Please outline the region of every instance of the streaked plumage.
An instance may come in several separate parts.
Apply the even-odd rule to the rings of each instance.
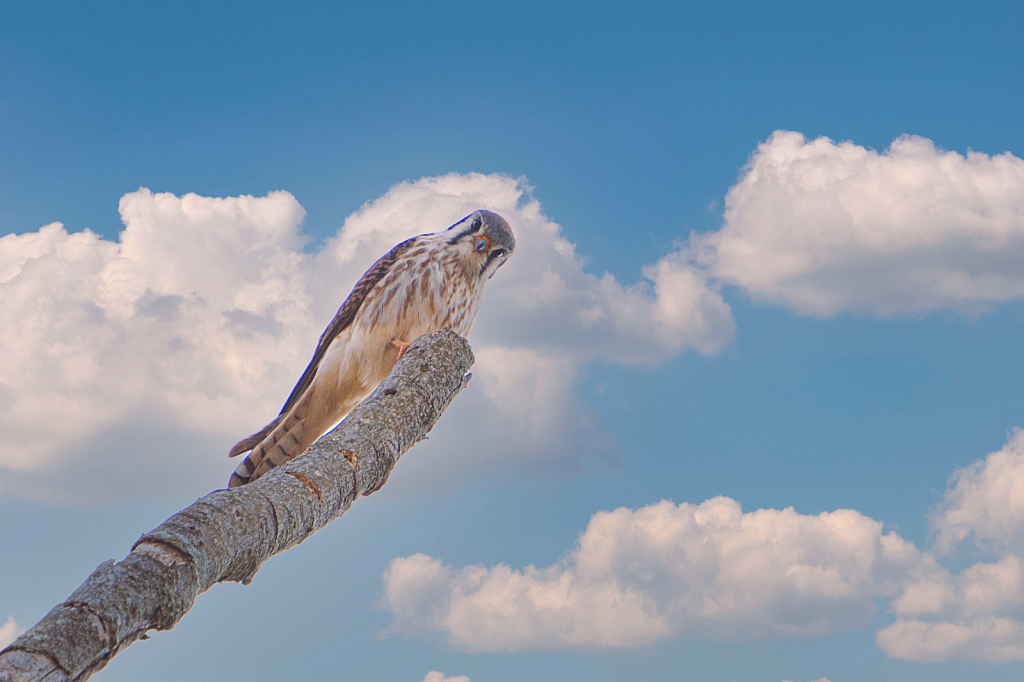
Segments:
[[[466,337],[480,305],[485,283],[515,250],[515,239],[507,222],[497,214],[479,209],[443,232],[417,236],[396,246],[364,274],[321,337],[313,357],[278,417],[257,433],[239,442],[230,450],[229,457],[252,451],[231,476],[229,487],[246,484],[301,453],[363,400],[389,373],[409,343],[421,335],[448,328]]]

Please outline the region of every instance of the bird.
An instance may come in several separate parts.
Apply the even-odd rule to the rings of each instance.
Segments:
[[[420,235],[399,243],[363,274],[320,338],[312,358],[278,416],[261,430],[235,444],[229,452],[229,458],[249,453],[229,478],[229,489],[248,483],[297,456],[342,419],[386,378],[415,338],[447,328],[465,337],[469,332],[481,303],[485,284],[509,258],[515,249],[515,237],[509,224],[500,214],[478,209],[444,231]]]

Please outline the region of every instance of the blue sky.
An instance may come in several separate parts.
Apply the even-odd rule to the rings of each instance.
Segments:
[[[481,680],[616,679],[753,681],[1018,680],[1024,668],[1024,465],[1024,371],[1018,350],[1024,316],[1024,156],[1021,9],[1011,3],[584,5],[168,3],[38,3],[5,9],[0,34],[0,231],[0,281],[4,355],[0,370],[8,442],[0,452],[0,637],[36,622],[105,559],[121,557],[139,535],[228,478],[227,447],[278,410],[323,328],[362,270],[402,237],[444,228],[478,204],[506,214],[523,246],[491,284],[471,340],[480,360],[475,381],[427,441],[403,460],[388,486],[303,545],[267,563],[251,586],[217,585],[175,629],[124,651],[96,679],[280,679],[298,663],[306,676],[422,681],[429,671]],[[573,585],[555,616],[556,585]],[[695,594],[721,610],[700,610]]]

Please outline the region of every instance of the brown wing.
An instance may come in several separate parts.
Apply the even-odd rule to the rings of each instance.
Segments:
[[[312,359],[288,398],[278,417],[260,431],[236,444],[229,452],[229,457],[234,457],[253,450],[277,425],[282,418],[295,404],[313,381],[320,363],[328,347],[337,335],[351,324],[357,312],[371,290],[385,275],[402,254],[410,248],[415,241],[415,237],[399,244],[376,262],[360,279],[327,328],[321,336]]]
[[[229,457],[234,457],[252,450],[277,426],[282,417],[280,415],[260,431],[241,441],[235,444],[229,452]]]
[[[321,336],[312,359],[288,398],[280,413],[281,416],[288,412],[311,384],[321,361],[328,347],[337,335],[346,329],[353,321],[357,312],[371,290],[387,273],[401,255],[411,247],[417,238],[414,237],[399,244],[381,258],[362,276],[329,325]]]

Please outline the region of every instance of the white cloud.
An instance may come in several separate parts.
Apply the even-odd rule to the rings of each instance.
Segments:
[[[511,651],[558,648],[606,649],[642,646],[672,637],[731,639],[773,636],[815,636],[863,626],[874,616],[876,599],[887,598],[896,621],[876,632],[876,644],[890,657],[923,663],[954,658],[1000,662],[1024,660],[1024,516],[1020,492],[1024,486],[1024,431],[1014,429],[1001,449],[953,474],[943,502],[930,517],[937,536],[932,552],[923,553],[893,532],[883,533],[882,524],[851,509],[806,516],[789,509],[742,512],[738,503],[722,496],[697,505],[662,502],[636,510],[623,509],[595,514],[574,548],[549,568],[471,565],[457,570],[423,553],[392,560],[384,574],[384,604],[395,617],[388,632],[422,635],[439,632],[452,648],[470,651]],[[938,559],[963,560],[957,549],[988,556],[954,573]]]
[[[717,232],[693,237],[691,255],[721,281],[741,286],[756,300],[780,304],[804,314],[827,317],[846,311],[888,316],[943,309],[974,313],[1000,302],[1024,297],[1024,163],[1008,152],[994,156],[969,151],[966,156],[937,149],[931,141],[917,136],[901,136],[882,154],[848,142],[836,143],[824,137],[809,141],[797,132],[777,131],[752,154],[740,180],[726,195],[723,227]]]
[[[424,682],[472,682],[468,676],[446,676],[442,673],[437,671],[432,671],[427,673],[423,681]]]
[[[290,194],[278,191],[262,198],[211,199],[188,194],[182,198],[141,190],[124,196],[119,206],[126,228],[117,244],[88,231],[69,235],[60,224],[48,225],[37,232],[0,238],[0,340],[5,350],[0,366],[0,423],[8,436],[0,445],[0,466],[7,470],[0,491],[53,500],[76,496],[106,498],[137,489],[142,497],[157,493],[148,482],[159,477],[161,490],[227,466],[218,456],[232,433],[246,430],[256,414],[273,414],[279,391],[302,358],[310,324],[298,226],[305,213]]]
[[[890,608],[898,617],[896,622],[877,633],[876,642],[891,657],[923,662],[955,658],[978,659],[994,661],[1024,660],[1024,550],[1024,432],[1015,429],[1003,448],[955,472],[941,505],[930,519],[937,532],[935,550],[941,554],[949,554],[966,540],[971,540],[974,547],[998,557],[993,561],[975,563],[956,575],[936,565],[921,574],[891,603]]]
[[[937,549],[944,552],[951,551],[961,542],[971,536],[978,545],[995,550],[1009,549],[1024,555],[1024,431],[1014,430],[1003,448],[956,472],[951,481],[954,485],[946,491],[943,504],[932,517],[932,524],[938,532],[936,543]]]
[[[1018,620],[992,617],[960,623],[945,621],[900,620],[876,633],[876,643],[889,657],[919,662],[932,662],[952,658],[985,660],[995,662],[1003,662],[1024,660],[1024,626]]]
[[[0,626],[0,649],[4,648],[10,644],[26,631],[26,628],[19,625],[12,616],[8,616],[7,622]]]
[[[389,631],[419,634],[442,632],[451,647],[469,651],[511,651],[554,648],[614,648],[639,646],[680,635],[725,639],[793,635],[820,635],[865,625],[875,615],[875,598],[896,594],[924,560],[920,552],[893,533],[882,533],[882,524],[849,509],[811,516],[798,514],[792,509],[743,512],[736,501],[721,496],[697,505],[662,502],[636,510],[623,509],[595,514],[573,550],[551,567],[471,566],[456,570],[423,553],[393,560],[384,574],[384,603],[395,616]]]
[[[443,229],[480,206],[502,213],[517,232],[518,252],[492,281],[470,340],[478,357],[475,381],[417,453],[431,452],[399,467],[391,487],[449,484],[451,478],[435,472],[457,465],[466,475],[489,475],[498,470],[529,476],[579,470],[583,462],[614,463],[619,454],[594,413],[572,391],[581,366],[597,357],[621,363],[659,363],[688,348],[711,353],[732,339],[734,325],[729,308],[698,271],[673,254],[645,268],[645,280],[625,287],[609,274],[593,276],[523,183],[500,175],[450,175],[399,184],[352,215],[317,254],[304,253],[306,240],[299,228],[305,212],[289,193],[223,198],[156,194],[144,189],[123,196],[119,207],[125,227],[117,243],[88,232],[69,234],[58,224],[0,239],[0,426],[8,436],[0,446],[0,494],[55,500],[98,499],[200,492],[223,484],[232,465],[223,455],[232,442],[254,431],[275,415],[311,355],[316,339],[361,273],[392,246],[411,235]],[[495,423],[500,417],[507,431],[524,434],[524,443],[491,438],[485,448],[471,448],[461,435],[475,423]]]

